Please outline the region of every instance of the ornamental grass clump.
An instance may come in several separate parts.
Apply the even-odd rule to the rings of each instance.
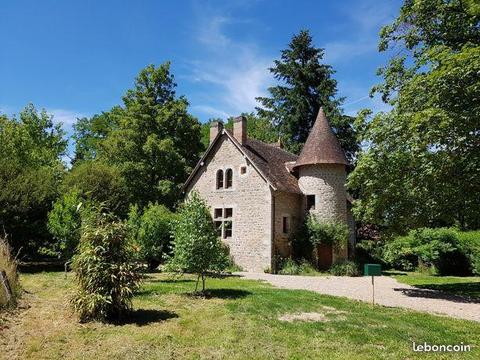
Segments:
[[[169,261],[167,268],[173,271],[191,273],[197,274],[197,281],[195,291],[197,291],[200,278],[202,279],[202,293],[205,293],[205,282],[207,273],[224,271],[230,264],[228,249],[221,241],[216,230],[208,207],[196,192],[193,192],[191,196],[181,207],[179,211],[178,218],[175,222],[174,229],[173,254]]]
[[[105,321],[118,320],[132,308],[131,300],[141,281],[140,269],[135,261],[135,251],[128,239],[127,227],[124,223],[110,219],[106,215],[102,215],[94,221],[90,221],[83,227],[78,252],[74,257],[72,265],[78,286],[75,294],[71,301],[74,309],[78,314],[82,322],[93,320]]]

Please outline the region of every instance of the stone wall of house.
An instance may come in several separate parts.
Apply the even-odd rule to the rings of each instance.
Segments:
[[[355,221],[351,207],[351,206],[348,202],[347,205],[347,221],[350,231],[349,243],[348,250],[348,257],[352,259],[354,258],[356,243],[356,226]]]
[[[284,257],[290,257],[292,254],[292,250],[289,243],[293,235],[302,221],[302,194],[297,194],[278,191],[274,193],[275,214],[274,241],[274,254]],[[283,233],[283,218],[287,216],[289,223],[289,229],[288,233]]]
[[[187,193],[196,189],[201,197],[205,199],[211,208],[212,216],[215,208],[233,208],[232,237],[224,240],[228,246],[235,262],[245,270],[262,272],[265,268],[271,268],[272,242],[272,202],[270,189],[267,183],[256,170],[253,165],[248,162],[236,146],[228,139],[227,135],[223,135],[200,169],[187,189]],[[219,169],[225,170],[229,168],[233,169],[233,184],[232,189],[216,190],[216,174]],[[240,174],[240,166],[247,166],[246,174]]]
[[[299,187],[305,195],[316,195],[315,209],[310,211],[313,214],[320,220],[334,220],[348,223],[347,218],[346,191],[345,187],[346,181],[346,173],[344,165],[328,164],[314,165],[301,166],[299,169]],[[334,262],[347,257],[347,247],[341,251],[333,254],[333,258]]]

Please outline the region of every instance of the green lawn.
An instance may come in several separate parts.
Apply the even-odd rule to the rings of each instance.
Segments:
[[[7,320],[0,321],[0,356],[6,359],[111,359],[183,359],[269,359],[273,358],[306,359],[362,359],[383,358],[388,359],[425,358],[480,358],[480,327],[478,323],[435,316],[401,309],[381,307],[334,297],[324,296],[312,292],[277,289],[260,282],[248,281],[233,277],[224,279],[208,279],[209,297],[200,297],[189,294],[195,286],[191,277],[173,279],[165,275],[151,274],[134,301],[135,313],[122,324],[79,323],[69,310],[68,301],[72,279],[71,273],[66,280],[63,273],[22,274],[21,281],[28,292],[23,299],[24,308],[13,314],[3,315]],[[412,352],[412,342],[435,344],[470,344],[474,346],[473,352],[458,354],[421,354]],[[326,316],[323,322],[283,322],[278,317],[299,312],[317,312]]]
[[[459,295],[467,296],[473,298],[480,298],[480,277],[467,277],[445,276],[437,276],[411,272],[403,272],[394,271],[386,273],[392,276],[400,282],[417,287],[421,288],[439,290]]]

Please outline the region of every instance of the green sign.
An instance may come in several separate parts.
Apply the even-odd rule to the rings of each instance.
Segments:
[[[381,265],[379,264],[364,264],[364,275],[367,276],[380,276],[381,274]]]

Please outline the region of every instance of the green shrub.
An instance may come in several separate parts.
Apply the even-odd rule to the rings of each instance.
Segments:
[[[480,275],[480,231],[470,231],[468,232],[459,232],[458,235],[460,246],[462,250],[469,260],[471,268],[472,273],[476,275]]]
[[[418,266],[418,255],[416,251],[417,246],[419,246],[419,243],[415,237],[408,235],[410,236],[399,237],[386,243],[383,249],[383,261],[387,264],[397,269],[407,271],[411,271],[415,270]]]
[[[12,295],[9,302],[3,286],[0,283],[0,309],[10,306],[14,306],[16,304],[17,300],[21,293],[21,289],[18,277],[17,268],[17,263],[11,253],[11,248],[8,243],[6,239],[0,237],[0,271],[5,271],[12,293]]]
[[[333,221],[329,222],[324,222],[320,221],[313,215],[307,216],[306,224],[309,241],[314,246],[321,244],[332,246],[333,249],[338,250],[345,248],[347,246],[350,232],[347,224],[340,222]]]
[[[169,209],[162,205],[154,204],[149,204],[144,210],[143,214],[139,213],[138,206],[133,206],[130,211],[128,221],[130,235],[135,243],[139,248],[139,257],[140,261],[146,262],[152,271],[157,268],[162,261],[165,253],[168,248],[171,241],[174,220],[175,216]]]
[[[243,268],[234,262],[233,258],[230,255],[228,262],[228,264],[224,271],[230,273],[243,271]]]
[[[305,260],[295,261],[289,258],[279,262],[279,269],[278,273],[284,275],[310,275],[318,273],[315,269],[309,262]]]
[[[407,236],[396,238],[386,244],[384,250],[383,257],[385,262],[398,269],[410,271],[416,268],[427,269],[433,269],[440,275],[467,275],[470,271],[469,260],[463,250],[459,239],[458,230],[451,228],[438,228],[434,229],[426,228],[411,230]]]
[[[469,265],[468,260],[461,249],[458,237],[458,232],[452,228],[440,228],[436,229],[425,228],[412,231],[412,235],[418,240],[419,244],[416,249],[420,261],[422,266],[433,267],[437,271],[439,275],[467,275],[469,272]]]
[[[360,275],[360,273],[357,266],[354,262],[346,260],[347,261],[340,262],[333,265],[331,267],[329,270],[329,273],[336,276],[351,276],[351,277]]]
[[[385,266],[384,255],[385,243],[379,239],[377,240],[363,240],[359,241],[356,245],[355,260],[357,263],[362,265],[366,263],[379,263]]]
[[[74,253],[79,243],[81,233],[82,213],[89,210],[89,206],[84,202],[77,190],[72,190],[64,195],[55,202],[53,208],[48,214],[48,220],[47,227],[53,238],[54,242],[40,249],[40,253],[66,260],[70,260]]]
[[[132,245],[128,242],[127,227],[123,222],[113,221],[104,215],[100,215],[96,218],[91,217],[82,229],[82,233],[78,253],[74,256],[72,265],[78,286],[76,293],[72,299],[73,308],[79,315],[81,321],[95,320],[106,321],[120,318],[125,312],[131,309],[131,300],[135,291],[138,287],[141,279],[138,266],[134,261],[135,255]]]
[[[197,192],[193,192],[190,197],[181,207],[178,214],[178,218],[175,222],[174,229],[173,254],[168,263],[167,269],[179,272],[183,272],[194,273],[198,275],[196,289],[197,289],[200,276],[202,280],[202,292],[205,292],[205,281],[207,272],[220,272],[225,270],[229,264],[229,257],[228,250],[218,236],[209,209],[204,200],[202,200]]]

